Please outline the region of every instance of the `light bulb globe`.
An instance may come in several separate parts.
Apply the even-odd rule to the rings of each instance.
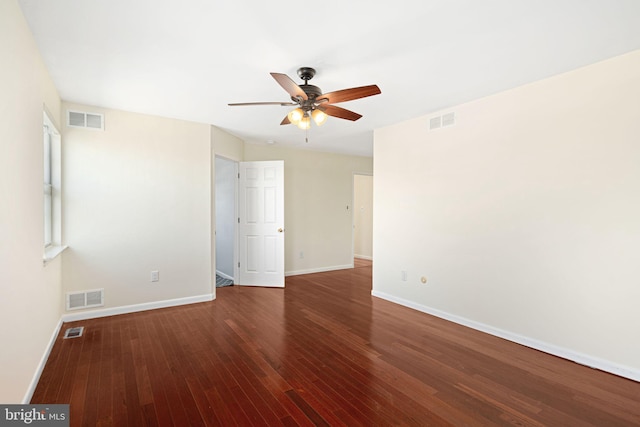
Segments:
[[[305,115],[305,116],[302,117],[297,124],[298,128],[305,130],[309,129],[311,126],[311,122],[309,117]]]
[[[289,112],[287,116],[290,122],[297,125],[303,117],[304,113],[301,108],[297,108]]]
[[[327,114],[320,110],[317,109],[313,111],[311,115],[315,123],[319,126],[323,125],[326,121],[328,116]]]

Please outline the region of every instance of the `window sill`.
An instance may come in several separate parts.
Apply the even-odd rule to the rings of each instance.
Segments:
[[[43,264],[46,265],[53,260],[59,255],[66,249],[69,247],[65,245],[52,245],[46,248],[45,249],[43,259]]]

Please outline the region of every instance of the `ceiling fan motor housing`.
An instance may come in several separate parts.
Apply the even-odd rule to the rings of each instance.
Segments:
[[[306,101],[298,97],[291,97],[292,101],[298,103],[301,109],[305,112],[315,110],[317,102],[316,101],[317,97],[321,95],[322,93],[321,89],[316,86],[306,84],[299,87],[307,94],[308,98]]]
[[[320,88],[314,85],[306,84],[305,84],[300,86],[300,87],[307,95],[310,101],[314,100],[316,98],[322,94],[322,92]],[[297,99],[292,97],[293,101],[297,101]]]
[[[314,77],[316,73],[316,69],[309,67],[302,67],[297,70],[297,72],[298,76],[303,80],[306,82]]]

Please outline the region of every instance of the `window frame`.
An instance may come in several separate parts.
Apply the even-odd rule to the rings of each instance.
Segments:
[[[43,194],[43,258],[45,264],[53,259],[63,251],[67,247],[62,244],[62,189],[61,168],[62,164],[61,151],[61,134],[45,109],[43,115]]]
[[[53,242],[53,196],[52,173],[52,142],[50,126],[45,122],[43,125],[43,147],[44,151],[43,160],[43,173],[44,177],[43,182],[44,204],[43,218],[44,224],[44,245],[45,249],[51,246]]]

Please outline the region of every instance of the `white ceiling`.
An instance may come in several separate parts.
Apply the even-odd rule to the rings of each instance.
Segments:
[[[61,97],[66,101],[213,124],[253,144],[273,140],[279,145],[372,156],[373,130],[579,67],[640,48],[640,0],[379,0],[324,0],[310,3],[276,0],[18,0]],[[383,94],[338,105],[364,115],[357,123],[330,117],[325,126],[311,128],[307,144],[304,132],[293,126],[278,125],[291,107],[272,106],[228,107],[230,102],[289,101],[287,93],[270,77],[269,72],[284,72],[299,83],[296,71],[300,66],[312,66],[318,71],[312,82],[325,92],[377,83]]]

